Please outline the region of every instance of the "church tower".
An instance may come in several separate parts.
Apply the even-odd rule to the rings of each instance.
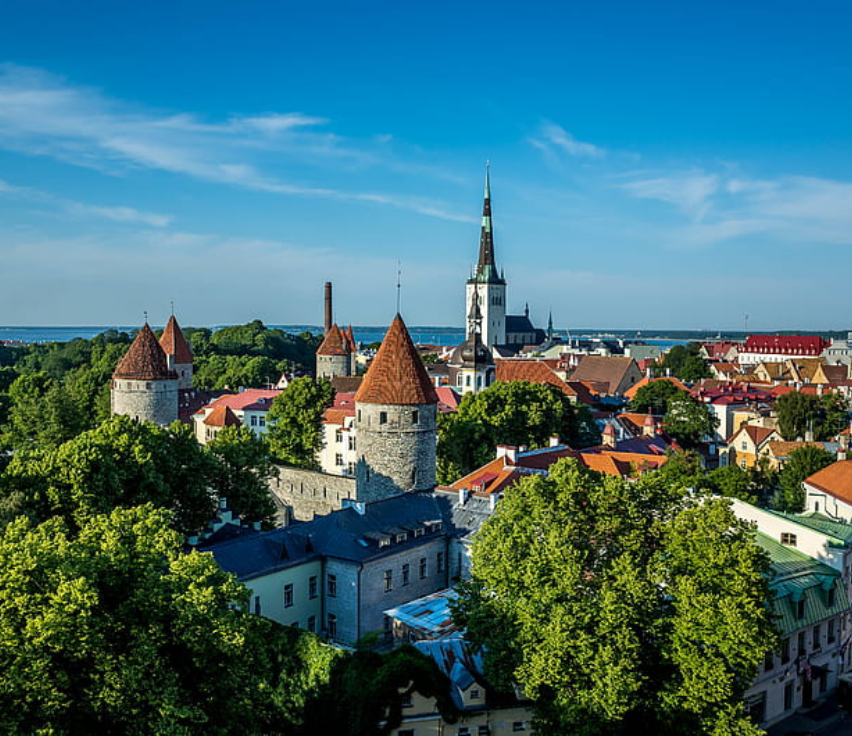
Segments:
[[[479,257],[472,276],[467,282],[466,293],[466,315],[471,315],[474,303],[478,304],[482,319],[481,334],[482,341],[488,348],[506,344],[506,282],[498,272],[495,260],[491,211],[490,178],[490,166],[486,167],[483,213],[480,238]]]
[[[174,315],[172,313],[159,342],[166,355],[167,361],[167,368],[177,373],[179,390],[188,390],[193,388],[193,357],[191,351],[179,326]]]
[[[418,353],[401,317],[397,313],[355,397],[358,461],[356,471],[356,498],[360,501],[375,501],[411,491],[431,490],[436,485],[437,396]]]
[[[111,410],[113,414],[127,415],[139,421],[148,421],[165,426],[178,419],[178,375],[168,367],[166,354],[146,321],[125,355],[116,367],[111,386]]]

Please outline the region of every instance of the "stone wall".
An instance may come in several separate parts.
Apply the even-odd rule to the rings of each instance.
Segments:
[[[128,416],[139,421],[149,421],[165,427],[178,419],[178,379],[165,379],[144,381],[140,380],[114,379],[111,388],[111,413]]]
[[[329,379],[339,376],[352,376],[351,355],[330,355],[316,354],[316,374],[318,379],[324,378]]]
[[[436,404],[397,405],[357,403],[356,408],[356,422],[358,461],[356,472],[358,500],[372,501],[395,496],[407,491],[431,490],[436,484],[437,410]]]
[[[310,520],[319,515],[324,515],[343,507],[343,499],[355,499],[356,493],[355,478],[345,477],[284,466],[276,466],[276,474],[269,482],[270,491],[289,509],[291,518],[297,520]]]

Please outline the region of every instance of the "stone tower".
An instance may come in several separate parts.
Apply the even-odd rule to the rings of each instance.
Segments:
[[[166,354],[146,322],[113,373],[111,388],[111,410],[113,414],[127,415],[139,421],[148,421],[165,426],[178,419],[178,377],[175,371],[169,369]]]
[[[355,397],[358,461],[356,473],[356,496],[358,501],[375,501],[411,491],[429,490],[435,487],[437,431],[437,395],[401,317],[397,313]]]
[[[353,375],[352,364],[352,348],[349,335],[345,330],[341,330],[336,323],[331,326],[316,353],[316,375],[318,379],[324,378],[329,379],[340,376],[349,376]]]
[[[466,315],[470,315],[475,301],[479,305],[482,319],[481,340],[489,348],[506,343],[506,282],[498,272],[495,260],[491,212],[490,173],[487,167],[485,184],[483,212],[480,241],[479,257],[472,276],[466,283]]]
[[[193,388],[193,355],[175,318],[172,314],[159,341],[166,355],[167,361],[167,368],[177,373],[179,390],[188,390]]]

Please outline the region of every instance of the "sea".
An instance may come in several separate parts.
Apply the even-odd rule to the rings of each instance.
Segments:
[[[90,339],[108,330],[132,333],[139,325],[123,325],[101,326],[0,326],[0,343],[21,344],[67,342],[77,338]],[[609,330],[605,331],[587,330],[555,330],[555,336],[565,338],[599,338],[613,340],[621,339],[655,345],[663,349],[693,341],[718,339],[719,336],[697,331],[688,333],[681,331],[671,334],[661,331],[644,333],[636,330]],[[462,327],[412,326],[409,331],[415,343],[445,346],[456,345],[463,341],[466,336]],[[355,340],[364,345],[382,341],[387,328],[372,326],[353,326]],[[306,331],[317,333],[321,332],[321,327],[314,325],[266,325],[270,327],[276,327],[293,334],[299,334]],[[214,325],[209,328],[214,330],[226,325]],[[727,339],[742,339],[732,336]]]

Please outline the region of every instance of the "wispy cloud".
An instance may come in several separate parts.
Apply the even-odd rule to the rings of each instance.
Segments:
[[[559,125],[551,122],[547,122],[541,125],[535,136],[529,139],[531,144],[547,153],[556,152],[574,157],[587,158],[603,158],[606,153],[604,149],[593,144],[576,139],[572,134]]]
[[[382,158],[372,151],[344,145],[337,136],[319,128],[329,123],[326,119],[297,112],[233,116],[221,122],[208,122],[186,112],[162,114],[148,110],[141,111],[94,90],[77,86],[41,70],[0,64],[0,147],[33,155],[45,155],[112,173],[138,167],[159,170],[207,181],[278,194],[371,203],[398,208],[442,219],[472,222],[472,218],[458,214],[450,204],[396,192],[354,191],[294,182],[268,170],[263,157],[251,153],[261,151],[285,153],[283,165],[287,169],[287,154],[294,160],[306,157],[359,161],[374,164]],[[389,141],[373,141],[362,145],[387,146]],[[407,168],[394,159],[389,168]],[[411,168],[425,168],[420,163]]]
[[[684,211],[696,222],[702,221],[710,208],[712,198],[719,188],[719,178],[715,175],[707,175],[695,172],[683,175],[671,175],[640,179],[620,185],[620,187],[634,197],[657,200],[674,205]]]

